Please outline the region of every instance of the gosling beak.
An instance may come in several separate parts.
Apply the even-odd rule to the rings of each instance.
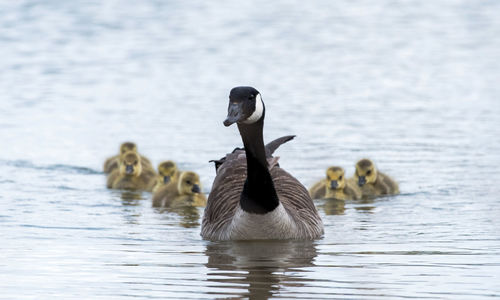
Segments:
[[[169,180],[171,179],[170,176],[164,176],[163,179],[163,183],[165,184],[171,181]]]
[[[192,192],[195,193],[200,193],[201,191],[199,185],[195,184],[194,184],[192,188]]]
[[[126,174],[132,174],[134,170],[132,165],[127,165],[126,168]]]
[[[226,120],[222,123],[227,127],[241,120],[243,115],[242,111],[243,111],[242,107],[242,103],[231,103],[230,101],[228,109],[228,114]]]
[[[366,177],[364,176],[359,176],[358,179],[358,184],[360,187],[364,185],[366,182]]]
[[[333,189],[337,189],[338,185],[338,181],[336,180],[332,180],[330,183],[330,188]]]

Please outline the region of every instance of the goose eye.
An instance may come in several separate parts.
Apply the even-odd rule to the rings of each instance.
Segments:
[[[370,175],[371,174],[371,170],[368,170],[366,173],[366,175]]]
[[[341,177],[340,175],[338,180],[342,180],[342,176],[343,178],[342,174]]]
[[[138,163],[138,161],[136,161],[135,160],[134,165],[137,165]]]
[[[193,184],[192,183],[192,182],[188,180],[188,181],[185,182],[189,185]]]

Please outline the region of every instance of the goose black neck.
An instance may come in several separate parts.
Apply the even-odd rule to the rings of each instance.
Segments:
[[[260,214],[264,214],[274,210],[279,204],[278,198],[268,166],[263,138],[263,125],[264,115],[260,120],[251,124],[238,124],[238,128],[242,137],[245,149],[247,162],[247,176],[240,199],[240,204],[243,210],[250,213]]]

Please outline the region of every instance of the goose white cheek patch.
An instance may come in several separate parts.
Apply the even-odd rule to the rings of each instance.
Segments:
[[[256,99],[256,105],[255,110],[250,117],[247,118],[243,123],[247,124],[251,124],[256,122],[257,121],[261,118],[263,113],[264,107],[260,94],[257,94]]]

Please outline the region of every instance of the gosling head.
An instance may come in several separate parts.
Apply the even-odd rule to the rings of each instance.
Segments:
[[[134,177],[140,176],[142,171],[142,167],[140,161],[140,156],[135,152],[129,151],[127,152],[126,152],[120,156],[120,174],[130,176],[136,176]]]
[[[377,178],[377,171],[374,164],[371,160],[367,159],[361,159],[361,160],[357,162],[356,167],[355,176],[360,187],[368,183],[371,184],[375,183],[375,182]]]
[[[260,120],[265,115],[265,108],[260,93],[253,87],[242,86],[233,88],[230,92],[229,99],[228,114],[224,124],[227,127],[234,123],[243,124],[252,124]]]
[[[327,184],[327,189],[336,190],[342,190],[345,186],[344,169],[340,167],[334,166],[327,168],[326,174]]]
[[[191,195],[201,193],[200,181],[199,176],[195,173],[190,171],[186,171],[181,173],[178,183],[178,190],[181,195]]]
[[[178,170],[176,164],[172,161],[168,160],[170,161],[165,161],[159,164],[158,168],[158,172],[162,179],[163,184],[166,184],[176,177]]]
[[[128,151],[137,152],[137,147],[135,143],[131,142],[125,142],[121,144],[120,149],[120,153],[121,155]]]

